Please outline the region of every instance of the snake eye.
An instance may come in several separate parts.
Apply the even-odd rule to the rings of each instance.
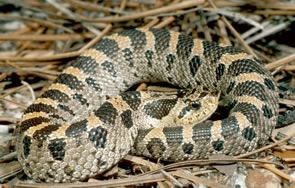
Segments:
[[[195,109],[197,110],[200,109],[201,106],[199,102],[195,101],[191,103],[191,106]]]

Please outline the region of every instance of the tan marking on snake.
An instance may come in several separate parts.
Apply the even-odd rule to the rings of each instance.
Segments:
[[[61,126],[55,131],[50,134],[50,138],[64,138],[66,135],[65,136],[66,130],[70,125],[71,124],[64,124]]]
[[[64,73],[71,74],[78,78],[80,80],[84,80],[85,78],[85,76],[78,68],[74,67],[67,67],[69,68],[65,69]]]
[[[213,140],[215,141],[219,139],[220,140],[224,140],[222,136],[221,135],[222,132],[221,121],[214,121],[212,128],[211,126],[211,130],[212,140]]]
[[[48,90],[58,90],[68,95],[69,96],[71,96],[73,93],[73,91],[67,86],[63,84],[57,83],[52,84],[51,86],[49,86]]]
[[[46,104],[51,106],[55,108],[56,108],[57,104],[56,101],[51,100],[53,99],[47,98],[37,98],[34,102],[34,104]]]
[[[243,74],[239,74],[241,75],[237,76],[235,80],[236,80],[237,84],[240,83],[250,80],[256,81],[260,83],[264,83],[264,78],[260,75],[256,73],[245,73]]]
[[[41,117],[48,118],[49,117],[47,113],[43,112],[31,112],[33,113],[28,113],[23,115],[22,120],[23,121],[34,118]]]
[[[35,132],[44,128],[48,126],[48,123],[42,123],[37,126],[30,127],[26,132],[26,135],[32,137]]]
[[[226,65],[226,67],[227,67],[233,62],[237,60],[244,59],[249,59],[251,58],[250,55],[242,52],[241,53],[232,55],[230,54],[226,54],[222,55],[221,59],[220,57],[220,62]]]
[[[82,56],[88,56],[96,60],[97,63],[99,64],[105,61],[105,60],[109,60],[110,59],[106,56],[105,56],[103,52],[98,51],[94,49],[90,49],[86,50],[85,52],[83,52]]]

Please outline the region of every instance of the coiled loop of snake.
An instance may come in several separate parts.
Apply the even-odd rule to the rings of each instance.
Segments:
[[[95,176],[105,171],[115,164],[128,153],[131,149],[137,154],[169,161],[175,161],[207,158],[211,155],[221,153],[229,155],[236,155],[250,151],[265,143],[275,126],[278,114],[278,98],[275,84],[270,74],[254,59],[249,55],[235,48],[197,39],[193,39],[189,36],[164,29],[134,29],[124,31],[105,38],[83,54],[63,71],[54,84],[26,110],[19,128],[17,141],[18,159],[27,175],[37,181],[58,182],[70,182],[84,179]],[[229,116],[222,120],[205,122],[184,126],[164,127],[142,130],[137,127],[136,121],[149,124],[134,113],[141,108],[150,117],[161,121],[167,114],[161,112],[161,106],[166,105],[172,106],[177,103],[173,100],[168,100],[148,105],[140,106],[142,98],[140,91],[118,95],[133,85],[143,81],[154,82],[167,82],[182,88],[190,88],[201,85],[213,90],[222,92],[230,101],[231,110]],[[106,100],[109,96],[117,96],[118,101]]]

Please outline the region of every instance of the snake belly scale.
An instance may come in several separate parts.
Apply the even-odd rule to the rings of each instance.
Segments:
[[[278,97],[275,83],[269,72],[262,67],[258,61],[242,51],[233,47],[201,40],[176,32],[165,29],[133,29],[123,31],[106,37],[67,66],[54,83],[31,105],[26,109],[20,125],[17,130],[17,147],[18,159],[26,174],[38,182],[73,182],[95,176],[110,168],[131,151],[136,154],[168,161],[176,161],[207,158],[211,155],[218,154],[236,155],[251,151],[265,143],[275,126],[278,115]],[[140,92],[122,93],[132,86],[143,81],[148,82],[167,82],[182,88],[191,88],[198,85],[220,92],[229,99],[231,108],[229,116],[223,120],[210,121],[184,126],[163,127],[143,129],[137,125],[136,121],[149,124],[134,113],[140,108],[144,108],[150,117],[160,120],[167,114],[161,112],[161,107],[150,110],[148,105],[141,107],[142,94]],[[111,96],[117,96],[117,100],[106,100]],[[165,103],[173,106],[176,102],[172,100]]]

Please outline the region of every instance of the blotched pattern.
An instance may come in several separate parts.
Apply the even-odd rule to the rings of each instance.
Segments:
[[[254,150],[267,140],[275,126],[278,114],[278,97],[274,80],[269,73],[253,58],[239,49],[193,38],[189,36],[165,29],[133,29],[114,34],[102,40],[71,63],[41,97],[28,107],[23,116],[21,125],[18,127],[17,146],[18,159],[26,174],[36,181],[57,182],[72,182],[96,176],[110,168],[131,151],[136,154],[168,161],[176,161],[207,158],[211,155],[218,154],[236,155]],[[133,85],[143,81],[158,82],[168,82],[183,88],[192,88],[199,84],[212,90],[219,91],[228,97],[231,110],[228,118],[220,120],[189,124],[185,126],[177,124],[175,118],[182,119],[193,110],[203,109],[203,103],[192,103],[177,110],[180,102],[172,97],[165,99],[159,94],[150,95],[140,92],[133,92],[121,93]],[[169,115],[174,113],[175,117]]]

